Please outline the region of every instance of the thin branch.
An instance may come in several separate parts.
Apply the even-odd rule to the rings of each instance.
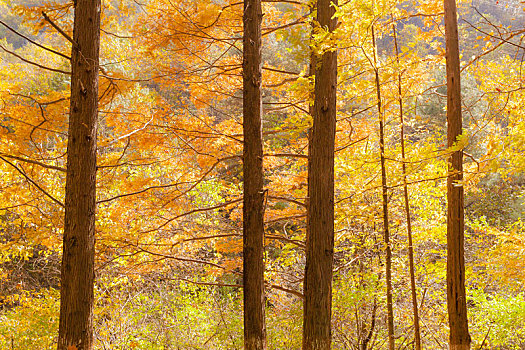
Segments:
[[[269,71],[274,72],[291,75],[298,76],[299,76],[299,73],[295,72],[287,71],[274,68],[270,67],[264,67],[263,65],[262,69],[265,70]]]
[[[266,31],[262,33],[262,35],[263,37],[274,32],[275,31],[286,28],[291,27],[298,24],[303,24],[306,22],[304,21],[307,16],[308,15],[305,15],[292,22],[279,26],[272,28],[266,28]]]
[[[265,225],[271,224],[282,221],[287,220],[300,219],[306,217],[306,214],[300,214],[296,215],[288,216],[265,221]]]
[[[308,6],[308,4],[299,2],[300,1],[286,0],[263,0],[260,2],[265,3],[287,3],[291,4],[304,6]]]
[[[49,18],[45,12],[42,12],[42,14],[45,20],[49,22],[53,28],[54,28],[63,36],[74,46],[72,47],[76,47],[76,45],[72,38],[66,33],[56,24]]]
[[[181,277],[180,277],[176,279],[170,279],[173,280],[180,280],[197,285],[215,286],[222,287],[243,288],[243,285],[239,284],[226,284],[214,282],[199,282],[191,280]],[[272,284],[269,288],[280,290],[294,295],[302,299],[304,296],[303,294],[297,291],[283,287],[278,285]]]
[[[28,159],[21,157],[7,154],[3,153],[0,153],[1,156],[9,158],[14,159],[28,163],[38,165],[44,168],[55,170],[63,172],[66,172],[66,169],[58,166],[49,165],[42,162],[37,161]]]
[[[268,199],[278,200],[283,201],[290,202],[302,207],[306,207],[306,204],[302,202],[290,198],[275,196],[267,196]]]
[[[175,246],[182,243],[193,241],[204,240],[220,238],[233,237],[242,237],[242,234],[221,234],[217,235],[207,236],[199,237],[189,238],[181,240],[174,244],[172,245]]]
[[[482,350],[486,342],[486,340],[487,340],[492,327],[492,324],[490,324],[486,334],[478,350]]]
[[[130,196],[138,195],[139,194],[155,189],[159,189],[168,188],[180,185],[180,183],[176,182],[178,183],[171,183],[163,185],[158,185],[150,186],[134,192],[126,193],[114,196],[106,199],[98,200],[97,203],[98,204],[109,202],[118,199]]]
[[[14,168],[25,178],[39,190],[49,198],[59,205],[64,208],[65,206],[64,204],[50,194],[39,185],[33,180],[29,177],[19,168],[17,166],[6,159],[0,155],[0,159],[12,166]]]
[[[288,243],[293,244],[301,248],[305,249],[305,245],[302,241],[291,239],[278,235],[270,235],[266,234],[265,237],[267,239],[273,239],[283,241]]]
[[[263,154],[263,157],[288,157],[299,158],[308,159],[308,156],[306,155],[301,154],[285,153],[274,153],[270,154],[266,153],[267,154]]]
[[[272,283],[271,288],[283,291],[294,295],[302,299],[304,299],[304,295],[301,293],[297,291],[283,287],[278,285],[273,284]]]
[[[97,204],[108,202],[121,198],[135,195],[143,193],[153,189],[167,188],[180,185],[180,183],[172,183],[164,185],[157,185],[148,187],[138,191],[122,194],[116,196],[101,200],[97,201]],[[219,159],[212,165],[210,169],[204,173],[204,175],[199,178],[192,186],[183,193],[177,196],[176,199],[194,189],[199,183],[203,181],[206,176],[221,162],[230,159],[239,157],[237,156],[230,156],[232,157],[227,157]],[[110,167],[114,167],[109,165],[107,166],[97,166],[97,169]],[[117,164],[113,166],[118,166]]]
[[[142,127],[132,131],[129,133],[119,137],[111,141],[106,145],[104,146],[106,147],[117,142],[122,139],[129,137],[140,131],[144,130],[151,122],[154,118],[154,116],[152,116],[150,120],[145,123]]]
[[[156,228],[141,232],[144,234],[159,230],[160,229],[172,222],[182,217],[190,215],[196,213],[209,211],[217,209],[242,201],[242,197],[234,200],[222,203],[221,204],[209,207],[203,208],[194,209],[187,212],[185,212],[165,221],[165,222]]]
[[[239,284],[228,284],[213,282],[199,282],[191,280],[181,277],[180,277],[176,279],[171,279],[174,280],[180,280],[191,283],[197,285],[216,286],[221,287],[225,287],[242,288],[243,286]]]
[[[411,185],[425,182],[430,181],[435,181],[443,179],[447,179],[448,175],[442,175],[444,176],[439,176],[431,178],[426,178],[405,183],[408,185]],[[374,186],[374,187],[366,189],[360,192],[355,193],[349,196],[339,199],[335,201],[335,204],[338,204],[349,199],[353,198],[353,196],[359,193],[362,194],[366,192],[372,191],[382,187],[383,186]],[[391,189],[399,187],[404,186],[404,183],[398,183],[400,184],[391,185],[386,188]]]
[[[336,153],[341,151],[356,144],[360,142],[368,139],[369,137],[370,136],[366,136],[364,137],[359,139],[348,143],[348,144],[345,145],[336,149],[335,151]]]
[[[71,75],[71,72],[61,70],[45,66],[29,60],[19,55],[14,52],[7,49],[4,46],[0,45],[0,48],[6,52],[29,64],[39,67],[39,68],[51,71],[68,75]]]
[[[140,252],[149,254],[155,256],[161,257],[165,259],[169,259],[178,261],[187,262],[197,263],[201,264],[208,265],[225,270],[227,270],[227,268],[218,264],[217,264],[203,260],[182,257],[178,257],[166,254],[151,251],[143,248],[137,245],[133,246],[140,251]]]
[[[62,53],[55,50],[42,45],[34,41],[28,37],[22,34],[13,28],[8,25],[4,22],[0,20],[0,23],[12,32],[26,40],[35,45],[43,49],[53,53],[69,60],[71,59],[70,57]]]
[[[0,211],[3,211],[18,208],[24,206],[29,205],[34,199],[31,200],[21,204],[17,204],[15,205],[4,207],[0,207]]]

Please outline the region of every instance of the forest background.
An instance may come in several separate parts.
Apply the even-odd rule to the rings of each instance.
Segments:
[[[242,4],[234,1],[151,0],[142,2],[107,1],[102,10],[97,179],[96,266],[94,338],[96,349],[242,349]],[[265,266],[268,348],[299,349],[301,345],[303,271],[305,263],[305,211],[310,94],[314,84],[309,74],[310,52],[333,40],[339,51],[336,156],[335,254],[332,327],[334,349],[386,349],[387,335],[379,129],[374,71],[379,73],[385,128],[385,149],[389,197],[396,348],[412,348],[413,332],[401,163],[407,167],[423,349],[447,349],[448,330],[446,303],[446,160],[452,150],[446,148],[446,95],[444,59],[443,9],[441,1],[353,1],[340,4],[336,11],[340,23],[334,35],[319,32],[311,38],[312,17],[308,2],[289,0],[263,2],[263,119],[265,187]],[[50,23],[55,23],[67,33],[72,32],[72,2],[0,1],[0,245],[0,349],[53,349],[57,334],[69,93],[69,43]],[[509,0],[474,0],[458,2],[462,67],[463,108],[465,135],[456,146],[465,152],[466,283],[472,348],[524,349],[525,317],[524,137],[522,60],[525,17],[522,3]],[[406,155],[402,158],[400,147],[399,96],[404,104]],[[395,49],[393,27],[397,34],[398,54]],[[378,41],[372,41],[372,24]],[[54,53],[33,43],[53,48]]]

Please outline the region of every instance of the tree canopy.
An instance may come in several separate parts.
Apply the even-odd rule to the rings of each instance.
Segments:
[[[248,256],[243,208],[249,177],[245,151],[247,115],[260,108],[260,147],[251,160],[262,163],[256,186],[250,189],[261,218],[263,273],[260,293],[267,349],[301,349],[306,299],[305,268],[322,255],[332,262],[330,336],[332,349],[412,349],[418,338],[422,349],[447,349],[450,329],[447,320],[447,179],[451,175],[450,156],[462,153],[462,177],[448,184],[464,192],[464,245],[466,304],[472,349],[522,349],[525,345],[525,106],[523,67],[525,11],[518,0],[457,1],[462,124],[460,135],[447,143],[447,83],[444,9],[442,0],[339,1],[262,0],[260,24],[260,74],[246,74],[246,44],[255,42],[246,33],[245,4],[231,0],[150,0],[140,1],[112,0],[101,3],[96,170],[93,333],[93,349],[243,349],[244,257]],[[67,209],[68,131],[73,120],[71,87],[86,88],[74,81],[74,51],[78,41],[73,34],[76,1],[0,0],[0,349],[56,349],[58,340],[64,219]],[[321,235],[333,223],[333,247],[311,243],[313,221]],[[321,136],[330,118],[333,106],[333,140]],[[261,96],[259,108],[254,97],[245,100],[247,85],[258,85],[251,96]],[[317,292],[318,279],[308,287]],[[327,171],[333,154],[333,173]]]

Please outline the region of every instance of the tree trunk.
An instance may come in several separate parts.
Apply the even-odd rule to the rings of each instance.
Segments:
[[[447,223],[447,299],[450,331],[449,344],[450,349],[460,350],[469,349],[471,341],[468,328],[465,282],[464,239],[464,202],[462,181],[463,177],[462,169],[463,154],[462,150],[454,151],[449,160],[449,165],[447,181],[447,198],[448,204]],[[447,85],[447,127],[448,147],[453,146],[462,132],[461,95],[459,50],[456,5],[455,0],[444,0]]]
[[[395,24],[393,20],[393,33],[395,52],[398,69],[398,97],[400,121],[400,138],[401,148],[402,164],[403,190],[407,223],[408,247],[408,254],[411,288],[411,292],[413,311],[414,333],[414,340],[415,350],[421,350],[421,342],[418,307],[416,290],[415,275],[414,261],[413,242],[411,220],[409,197],[408,192],[407,173],[405,159],[406,159],[405,150],[404,123],[403,101],[402,94],[402,74],[400,69],[399,54],[396,29]]]
[[[379,69],[377,65],[377,56],[375,38],[374,26],[372,26],[372,35],[374,54],[374,68],[377,100],[377,104],[379,120],[379,133],[381,177],[382,183],[382,197],[383,219],[383,226],[386,257],[385,271],[387,306],[387,315],[388,337],[389,350],[395,350],[394,322],[392,290],[391,273],[391,267],[392,263],[390,239],[388,212],[388,193],[385,156],[384,118],[382,108],[381,94],[379,74]]]
[[[243,130],[244,138],[243,161],[244,191],[243,220],[243,275],[244,297],[244,343],[245,349],[256,350],[266,349],[264,277],[264,206],[263,173],[263,147],[261,119],[262,113],[262,105],[261,82],[262,75],[261,56],[261,30],[262,12],[260,0],[244,0],[244,22],[243,52]]]
[[[450,344],[449,346],[449,350],[470,350],[470,341],[469,344]]]
[[[309,188],[308,221],[304,291],[304,305],[303,350],[329,350],[331,346],[331,316],[334,234],[334,159],[336,114],[337,66],[337,51],[326,51],[315,60],[319,63],[316,69],[315,77],[313,122],[309,160]],[[327,27],[330,32],[334,31],[337,21],[334,17],[335,9],[330,0],[317,0],[317,21],[322,28]],[[338,1],[332,1],[336,6]]]
[[[374,332],[376,319],[377,305],[377,301],[375,297],[374,299],[373,309],[372,311],[371,318],[371,322],[369,330],[366,336],[360,344],[359,342],[359,350],[367,350],[368,346],[368,345],[372,339],[373,334]]]
[[[75,13],[73,39],[75,43],[72,48],[71,63],[72,70],[71,81],[71,95],[68,140],[66,185],[65,192],[65,216],[61,273],[61,298],[58,345],[57,350],[92,350],[94,262],[96,194],[96,143],[98,104],[98,85],[100,30],[100,0],[77,0],[75,4]]]

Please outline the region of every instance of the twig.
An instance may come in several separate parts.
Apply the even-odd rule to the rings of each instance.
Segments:
[[[484,346],[490,332],[492,327],[492,324],[490,324],[487,332],[478,350],[482,350],[483,346]]]

